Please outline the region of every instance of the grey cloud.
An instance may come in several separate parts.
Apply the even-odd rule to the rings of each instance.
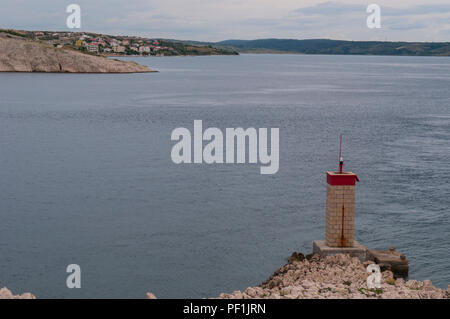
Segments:
[[[320,15],[324,16],[335,15],[346,15],[354,13],[361,13],[366,14],[367,5],[345,4],[334,2],[323,2],[315,5],[294,10],[294,13],[309,15]],[[381,6],[381,11],[383,16],[405,16],[418,15],[441,14],[450,13],[450,4],[428,4],[426,5],[419,5],[402,8],[397,8],[385,6]]]
[[[354,12],[365,12],[366,8],[364,5],[343,4],[335,2],[325,2],[312,6],[298,9],[293,12],[307,15],[309,14],[318,15],[337,15],[346,14]]]
[[[430,4],[428,5],[422,5],[414,6],[406,8],[402,8],[382,7],[382,14],[389,16],[401,16],[420,15],[439,14],[450,13],[450,4]]]
[[[397,23],[386,23],[388,29],[391,30],[414,30],[426,28],[428,27],[428,25],[424,23],[420,22],[401,22]]]

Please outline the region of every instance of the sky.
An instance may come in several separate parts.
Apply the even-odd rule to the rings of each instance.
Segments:
[[[164,38],[205,41],[218,41],[230,39],[286,38],[301,39],[323,38],[348,40],[415,41],[441,41],[450,42],[450,0],[371,0],[367,1],[353,0],[324,1],[318,0],[124,0],[0,0],[0,28],[31,30],[72,31],[86,31],[118,35],[134,35],[155,38]],[[81,6],[81,29],[68,29],[66,25],[67,16],[66,7],[73,3]],[[366,11],[367,6],[373,3],[381,7],[381,29],[371,29],[367,27],[366,20],[369,15]]]

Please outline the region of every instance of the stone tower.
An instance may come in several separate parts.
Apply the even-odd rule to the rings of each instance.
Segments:
[[[327,171],[326,215],[325,242],[328,247],[353,247],[354,243],[354,227],[355,205],[355,187],[356,181],[359,181],[357,175],[351,172],[342,172],[342,165],[340,165],[341,168],[339,172],[333,172]]]
[[[313,253],[323,256],[329,256],[339,254],[348,254],[353,257],[357,257],[362,262],[366,261],[368,251],[366,247],[358,243],[354,238],[355,202],[355,184],[360,181],[355,173],[343,171],[343,160],[341,156],[342,142],[342,136],[340,136],[339,169],[337,172],[331,171],[326,172],[327,179],[326,192],[326,213],[325,240],[317,240],[313,241]]]

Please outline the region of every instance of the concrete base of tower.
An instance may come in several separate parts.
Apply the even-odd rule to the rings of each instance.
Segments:
[[[327,246],[325,240],[317,240],[313,242],[313,254],[319,254],[322,256],[330,256],[338,254],[347,254],[351,256],[351,257],[355,257],[359,258],[361,262],[366,261],[369,257],[367,248],[356,241],[355,240],[352,247],[331,247]]]

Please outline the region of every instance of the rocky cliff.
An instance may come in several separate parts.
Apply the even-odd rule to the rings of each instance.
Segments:
[[[2,32],[0,32],[0,72],[48,72],[89,73],[132,73],[155,72],[146,66],[130,61],[121,61],[83,53],[72,49],[59,49],[45,43],[20,37]]]

